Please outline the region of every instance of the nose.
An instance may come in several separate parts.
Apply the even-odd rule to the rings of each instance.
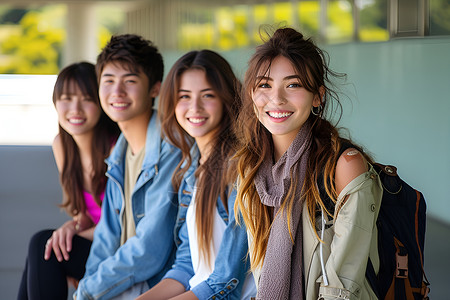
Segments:
[[[116,82],[113,86],[112,91],[115,96],[120,96],[124,94],[125,94],[124,84],[123,83],[119,81],[120,82]]]
[[[200,96],[194,96],[190,102],[190,110],[196,112],[201,111],[203,108],[203,102]]]
[[[284,89],[281,87],[279,88],[274,88],[270,94],[269,95],[269,100],[273,103],[278,105],[283,104],[287,102],[285,95]]]
[[[70,109],[74,112],[75,112],[79,113],[78,112],[82,111],[82,100],[77,97],[72,101],[71,100],[71,105]]]

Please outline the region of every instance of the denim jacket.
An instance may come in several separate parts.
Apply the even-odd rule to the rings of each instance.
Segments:
[[[187,291],[191,289],[194,294],[201,300],[206,299],[240,299],[241,292],[243,284],[249,270],[249,262],[246,258],[248,249],[246,227],[237,225],[234,215],[234,205],[236,194],[234,189],[228,197],[228,215],[220,197],[217,201],[217,209],[219,214],[227,225],[215,262],[214,270],[208,279],[194,287],[190,287],[189,281],[194,274],[190,253],[187,225],[185,221],[188,207],[191,201],[196,179],[194,174],[196,169],[199,155],[197,146],[195,144],[191,150],[192,164],[185,174],[180,186],[178,194],[179,206],[176,226],[174,231],[177,248],[176,259],[172,269],[163,277],[176,280],[183,284]]]
[[[136,226],[136,236],[129,238],[121,247],[120,242],[122,226],[122,217],[124,210],[124,168],[127,145],[124,135],[120,136],[113,152],[106,162],[108,166],[107,174],[108,178],[104,200],[102,206],[102,216],[96,228],[84,277],[80,282],[76,294],[76,300],[91,299],[108,299],[121,293],[137,283],[147,281],[149,288],[157,284],[173,263],[174,253],[173,231],[176,219],[177,209],[177,198],[171,183],[171,176],[181,158],[181,151],[160,138],[160,126],[157,120],[157,114],[154,110],[147,131],[144,159],[141,172],[132,193],[132,207],[134,219]]]

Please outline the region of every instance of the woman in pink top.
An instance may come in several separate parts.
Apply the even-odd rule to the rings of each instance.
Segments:
[[[40,231],[32,237],[29,247],[27,260],[19,291],[18,299],[67,299],[68,287],[68,278],[74,279],[75,284],[82,278],[93,237],[94,229],[100,218],[102,201],[106,184],[106,165],[103,160],[109,155],[120,132],[117,124],[110,120],[101,108],[98,95],[98,85],[94,65],[84,62],[69,65],[61,71],[56,81],[53,96],[53,101],[58,115],[59,133],[55,138],[52,147],[59,174],[65,201],[61,205],[72,218],[57,229]]]

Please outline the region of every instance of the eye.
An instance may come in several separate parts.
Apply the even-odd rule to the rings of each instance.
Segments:
[[[90,102],[94,100],[89,96],[87,95],[85,96],[83,96],[82,100],[85,101],[90,101]]]
[[[101,81],[101,84],[109,84],[113,83],[113,80],[111,79],[105,79]]]
[[[270,88],[271,87],[267,82],[263,82],[257,85],[259,86],[256,87],[261,88]]]
[[[215,98],[215,95],[211,93],[206,93],[208,94],[204,94],[203,97],[204,98]]]
[[[180,100],[178,101],[183,101],[183,100],[185,101],[190,99],[190,96],[186,94],[180,94],[178,98]]]
[[[64,101],[70,101],[71,100],[70,96],[66,95],[61,95],[59,99],[57,100]]]
[[[293,83],[288,84],[288,86],[286,87],[291,88],[299,88],[303,86],[299,83],[297,82],[295,82]]]

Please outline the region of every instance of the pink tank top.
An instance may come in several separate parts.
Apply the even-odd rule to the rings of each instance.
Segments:
[[[98,224],[101,214],[101,208],[95,201],[94,197],[89,193],[85,191],[83,191],[84,199],[85,199],[86,209],[92,220],[95,224]],[[103,201],[104,196],[104,192],[100,195],[100,199]]]

